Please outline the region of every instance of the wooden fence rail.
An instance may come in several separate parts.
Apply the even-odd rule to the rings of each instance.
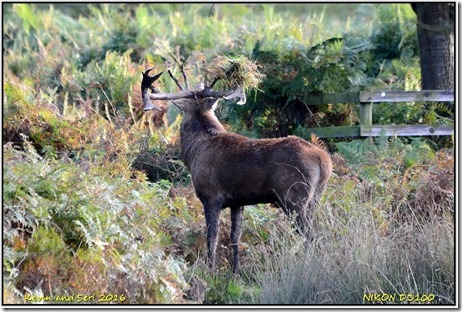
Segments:
[[[309,128],[302,129],[304,133],[309,134],[313,133],[320,138],[343,137],[360,137],[379,136],[383,134],[386,136],[417,136],[440,135],[452,135],[454,132],[454,124],[432,125],[372,125],[372,109],[374,103],[418,102],[454,102],[454,91],[442,90],[423,90],[421,91],[401,91],[353,92],[315,96],[310,96],[306,98],[306,102],[310,105],[316,105],[346,103],[354,103],[359,104],[360,114],[360,124],[355,126]]]

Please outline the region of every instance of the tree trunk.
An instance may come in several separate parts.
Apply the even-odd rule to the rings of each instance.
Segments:
[[[420,52],[420,58],[422,82],[422,90],[454,90],[454,42],[455,8],[453,3],[413,3],[412,7],[417,16],[417,29]]]

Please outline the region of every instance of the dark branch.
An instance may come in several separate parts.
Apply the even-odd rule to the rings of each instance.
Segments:
[[[211,8],[210,9],[208,17],[211,17],[214,13],[214,9],[213,11],[215,4],[216,3],[212,4]]]

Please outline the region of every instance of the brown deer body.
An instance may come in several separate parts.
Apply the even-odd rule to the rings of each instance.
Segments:
[[[197,196],[203,204],[207,228],[208,261],[213,270],[215,263],[220,213],[222,209],[229,207],[231,211],[231,244],[233,248],[233,273],[239,273],[239,261],[238,244],[240,239],[243,216],[243,206],[261,203],[275,203],[288,214],[295,213],[299,231],[308,235],[311,225],[312,215],[332,171],[332,164],[329,154],[322,149],[295,136],[275,139],[252,139],[233,133],[227,132],[213,113],[218,99],[209,97],[199,98],[195,97],[178,100],[174,102],[184,113],[180,129],[182,153],[182,159],[190,171]]]

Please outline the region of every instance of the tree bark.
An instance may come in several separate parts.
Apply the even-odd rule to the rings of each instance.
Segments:
[[[453,3],[413,3],[412,7],[417,16],[417,31],[420,50],[420,59],[422,82],[422,90],[454,90],[454,42],[455,8]]]

